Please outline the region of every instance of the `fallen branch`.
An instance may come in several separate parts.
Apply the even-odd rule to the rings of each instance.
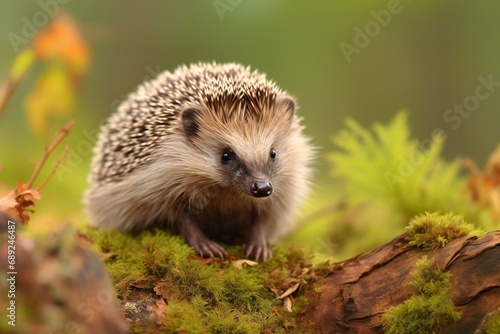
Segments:
[[[307,321],[313,332],[322,333],[384,333],[382,322],[384,312],[389,308],[401,304],[410,298],[414,293],[409,285],[416,261],[426,255],[435,261],[439,270],[451,272],[451,297],[457,311],[461,312],[461,320],[452,322],[440,329],[439,333],[473,333],[480,328],[488,314],[500,308],[500,231],[494,231],[481,238],[473,236],[465,236],[451,242],[444,247],[436,250],[426,251],[419,248],[409,246],[405,234],[382,246],[366,254],[335,265],[333,274],[323,280],[321,292],[311,308],[301,316],[301,321]],[[417,321],[421,321],[432,314],[420,317]]]

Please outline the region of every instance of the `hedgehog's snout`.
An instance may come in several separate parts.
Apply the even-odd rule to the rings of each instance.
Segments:
[[[264,180],[260,180],[255,182],[254,182],[251,187],[251,191],[253,196],[256,197],[266,197],[272,194],[272,184],[268,181]]]

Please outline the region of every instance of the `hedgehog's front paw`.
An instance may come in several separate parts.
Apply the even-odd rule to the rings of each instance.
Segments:
[[[250,257],[257,261],[261,259],[264,261],[270,259],[272,256],[272,252],[265,242],[259,242],[251,241],[242,245],[241,249],[245,257]]]
[[[221,246],[214,242],[208,239],[205,239],[192,244],[191,245],[195,250],[197,254],[203,257],[216,257],[223,258],[227,257],[227,253],[225,249]]]

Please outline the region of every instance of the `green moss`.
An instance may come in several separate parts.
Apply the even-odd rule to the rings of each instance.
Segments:
[[[484,233],[465,221],[463,216],[450,213],[446,214],[434,213],[424,213],[413,218],[407,228],[408,232],[406,239],[409,245],[429,250],[435,249],[443,247],[448,243],[463,236],[472,235],[481,235]]]
[[[252,267],[236,268],[228,260],[216,260],[211,264],[202,264],[193,257],[193,251],[182,238],[164,231],[146,231],[136,236],[116,231],[104,231],[88,230],[86,233],[102,254],[119,296],[124,301],[133,301],[138,291],[150,293],[153,298],[164,298],[166,305],[162,330],[169,332],[186,331],[192,333],[257,333],[270,329],[274,332],[305,332],[293,323],[293,314],[287,313],[282,306],[283,301],[277,299],[270,289],[279,287],[285,278],[291,277],[298,278],[302,282],[300,294],[306,290],[314,291],[316,281],[329,273],[328,264],[312,265],[311,257],[296,249],[283,247],[276,249],[274,258],[270,260]],[[145,324],[135,320],[130,327],[132,332]],[[305,307],[308,299],[297,295],[298,304]],[[228,248],[230,252],[236,249]]]
[[[500,333],[500,309],[497,309],[497,310],[490,313],[486,316],[482,326],[481,327],[475,334],[496,334]]]
[[[451,274],[442,271],[438,269],[434,261],[424,256],[416,262],[416,268],[412,273],[413,278],[410,284],[414,292],[413,296],[400,305],[389,308],[383,315],[383,322],[384,328],[387,334],[405,333],[410,334],[430,334],[435,333],[441,328],[453,321],[458,321],[461,317],[460,313],[456,310],[450,295],[450,282]]]
[[[203,299],[196,297],[189,301],[185,300],[180,300],[172,302],[168,304],[164,313],[165,319],[165,331],[171,333],[176,333],[180,331],[185,331],[191,333],[202,333],[207,331],[203,319],[205,315],[204,308],[205,303]]]

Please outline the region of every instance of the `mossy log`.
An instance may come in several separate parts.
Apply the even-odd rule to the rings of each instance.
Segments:
[[[500,231],[491,232],[480,238],[469,236],[459,238],[436,250],[427,251],[408,245],[406,233],[386,244],[366,254],[335,264],[332,274],[323,280],[321,292],[311,308],[302,315],[302,320],[307,321],[311,330],[318,333],[384,333],[383,322],[383,315],[386,310],[407,301],[414,293],[410,285],[416,261],[425,255],[435,260],[438,269],[451,273],[451,298],[457,311],[461,312],[461,319],[450,323],[440,329],[437,333],[475,333],[485,322],[487,315],[500,309]],[[409,329],[407,333],[412,333]]]
[[[478,238],[474,236],[461,237],[436,250],[428,251],[409,245],[406,233],[388,243],[368,253],[331,266],[327,271],[314,271],[319,275],[314,284],[306,284],[294,293],[295,299],[305,295],[308,301],[286,317],[293,323],[292,315],[299,315],[293,332],[330,333],[384,333],[383,314],[391,307],[402,304],[415,294],[413,281],[417,264],[423,258],[431,259],[437,271],[446,273],[451,288],[445,292],[451,297],[453,312],[461,312],[461,319],[447,322],[437,331],[422,331],[422,326],[417,326],[417,331],[394,331],[401,333],[499,333],[495,331],[476,331],[489,321],[488,315],[493,315],[498,326],[500,305],[500,232],[495,231]],[[115,292],[103,267],[84,239],[69,237],[64,232],[61,236],[42,240],[20,237],[16,249],[18,258],[17,263],[16,293],[17,319],[16,333],[28,333],[40,331],[67,332],[78,330],[82,333],[115,333],[126,332],[125,317],[132,323],[131,329],[141,332],[179,332],[166,330],[169,318],[160,312],[166,308],[160,295],[164,296],[168,307],[176,303],[170,297],[169,285],[161,285],[163,291],[151,288],[152,283],[130,280],[127,289],[129,295],[119,295],[121,310],[115,301]],[[269,332],[289,332],[283,321],[269,321],[280,328],[266,327]],[[268,268],[268,262],[262,267],[269,276],[279,268],[274,268],[279,262]],[[435,318],[431,313],[418,314],[418,321]],[[0,270],[5,273],[6,258],[1,256]],[[186,246],[181,246],[186,248],[181,255],[188,260],[190,249]],[[1,332],[9,332],[14,329],[4,323]],[[130,312],[131,305],[136,305],[133,317]],[[253,300],[248,303],[255,303],[256,291],[252,291]],[[213,271],[217,278],[221,277],[221,271]],[[3,256],[7,244],[3,243],[1,248]],[[261,285],[252,289],[268,289]],[[193,270],[203,265],[197,263]],[[237,278],[233,268],[232,278]],[[322,279],[320,272],[328,275]],[[158,253],[158,259],[162,261],[163,257]]]

